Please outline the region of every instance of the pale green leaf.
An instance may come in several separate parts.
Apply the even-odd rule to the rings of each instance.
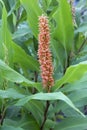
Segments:
[[[33,58],[34,57],[30,56],[27,54],[26,53],[20,46],[14,43],[12,43],[12,46],[14,51],[13,52],[14,62],[16,62],[20,64],[20,66],[25,67],[23,68],[29,69],[34,71],[35,69],[35,71],[39,71],[39,65],[38,61]]]
[[[39,6],[38,0],[32,0],[34,1],[28,0],[20,0],[20,1],[26,10],[27,14],[28,22],[32,31],[36,38],[37,38],[38,32],[38,18],[42,13],[42,11]]]
[[[12,40],[11,39],[11,35],[9,31],[7,25],[8,27],[7,18],[7,13],[4,3],[3,5],[2,16],[2,20],[1,33],[1,39],[0,39],[2,47],[2,52],[3,50],[2,55],[3,53],[2,59],[6,60],[7,63],[8,61],[11,66],[12,64],[12,48],[11,44]]]
[[[40,93],[30,96],[28,96],[24,98],[19,100],[16,105],[19,106],[23,106],[24,105],[29,101],[33,99],[36,100],[46,100],[44,101],[49,100],[61,100],[65,102],[71,107],[82,115],[84,116],[74,105],[70,99],[61,92],[57,92],[53,93]]]
[[[87,23],[80,25],[75,31],[75,33],[79,33],[79,32],[83,33],[87,31]]]
[[[37,89],[37,90],[41,91],[41,86],[37,83],[35,83],[25,78],[25,77],[14,70],[7,65],[1,60],[0,61],[0,73],[1,77],[2,77],[12,82],[20,83],[24,83],[23,84],[28,86],[31,87],[36,87]]]
[[[25,97],[23,94],[19,93],[14,89],[10,88],[11,89],[4,90],[0,90],[0,98],[10,98],[17,99]]]
[[[76,104],[77,107],[84,107],[82,106],[87,104],[87,89],[81,89],[81,90],[70,92],[72,93],[66,95],[71,99],[71,101],[75,104]],[[65,104],[61,102],[59,102],[57,111],[62,109],[64,113],[65,112],[67,108],[68,109],[70,108]],[[76,87],[78,87],[77,85]]]
[[[68,83],[72,83],[82,78],[83,76],[87,71],[87,61],[83,61],[85,62],[80,62],[79,64],[73,65],[71,66],[67,69],[65,74],[60,80],[56,81],[55,86],[53,89],[57,90],[58,89],[64,84]]]
[[[72,21],[71,12],[70,7],[67,1],[68,0],[57,0],[59,4],[59,6],[56,12],[54,13],[53,18],[55,19],[56,23],[56,27],[55,31],[53,35],[54,35],[54,39],[57,39],[58,40],[60,44],[62,44],[67,52],[71,51],[71,50],[73,46],[74,31]]]
[[[2,45],[5,52],[4,53],[5,56],[4,57],[8,58],[5,60],[8,60],[8,62],[11,62],[11,65],[13,61],[16,62],[20,63],[20,65],[26,68],[29,68],[30,70],[34,70],[38,71],[39,69],[39,63],[32,57],[26,54],[26,52],[19,46],[12,41],[12,38],[7,26],[7,13],[5,7],[3,7],[2,23],[2,29],[1,27],[2,33],[1,31],[2,36],[1,39]],[[6,45],[3,46],[3,44],[4,44]]]

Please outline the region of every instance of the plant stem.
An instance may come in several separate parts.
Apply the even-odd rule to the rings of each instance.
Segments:
[[[84,40],[82,44],[78,50],[77,53],[79,53],[80,52],[82,48],[85,44],[87,42],[87,38],[85,39]]]
[[[66,71],[69,66],[70,56],[67,56],[66,66],[65,66],[63,74],[65,74]]]
[[[38,80],[38,74],[35,70],[34,75],[34,82],[37,82]],[[35,94],[36,93],[36,89],[34,88],[32,88],[32,94]]]
[[[38,77],[38,73],[35,71],[34,73],[35,77],[34,78],[34,82],[37,82]]]
[[[6,110],[5,106],[3,106],[0,116],[0,125],[3,125],[3,123],[5,115]]]
[[[44,119],[40,128],[40,130],[43,130],[45,122],[46,122],[48,109],[49,109],[50,103],[48,100],[46,103],[46,108],[44,112]]]

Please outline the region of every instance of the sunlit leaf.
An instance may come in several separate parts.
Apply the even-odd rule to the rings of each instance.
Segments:
[[[38,18],[42,13],[42,11],[39,6],[38,0],[32,0],[34,1],[28,0],[20,0],[20,1],[23,5],[26,10],[27,14],[28,22],[32,31],[34,34],[37,39],[38,31]]]
[[[13,82],[19,83],[23,83],[28,86],[31,87],[36,87],[39,91],[40,87],[39,85],[38,87],[38,83],[35,83],[27,79],[23,76],[11,68],[7,65],[1,60],[0,61],[0,73],[1,77],[5,78],[10,81]]]
[[[0,90],[0,98],[4,98],[2,99],[7,98],[11,98],[16,99],[25,97],[23,94],[19,93],[14,89],[11,88],[7,90]]]
[[[16,105],[19,106],[23,106],[24,105],[29,101],[33,99],[36,100],[46,100],[44,101],[48,100],[50,101],[51,100],[61,100],[65,102],[71,107],[82,115],[84,116],[74,105],[70,99],[61,92],[56,92],[54,93],[40,93],[30,96],[24,98],[19,100]]]
[[[55,86],[53,89],[57,90],[59,88],[64,84],[68,83],[72,83],[82,78],[82,77],[87,71],[87,61],[83,61],[85,62],[82,62],[78,64],[70,66],[67,70],[65,74],[60,80],[56,81]]]
[[[71,51],[72,47],[73,47],[73,43],[74,33],[73,27],[71,14],[70,7],[67,1],[68,0],[62,0],[64,1],[60,0],[56,0],[60,3],[59,4],[57,11],[54,13],[53,17],[55,20],[57,24],[56,27],[55,31],[53,35],[54,35],[54,38],[58,40],[60,44],[62,44],[67,52],[66,53],[70,51]]]

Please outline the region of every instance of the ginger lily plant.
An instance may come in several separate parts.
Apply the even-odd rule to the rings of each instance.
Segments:
[[[75,18],[76,26],[73,23],[72,8],[68,0],[12,0],[14,1],[6,0],[0,0],[0,130],[63,130],[79,130],[83,130],[87,129],[87,118],[86,116],[87,112],[86,108],[87,108],[87,59],[87,34],[86,15],[85,11],[87,6],[85,1],[82,9],[82,0],[76,5],[74,14]]]

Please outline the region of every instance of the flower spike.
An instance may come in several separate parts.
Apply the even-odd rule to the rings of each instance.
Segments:
[[[39,34],[38,38],[39,42],[38,52],[38,56],[40,65],[41,74],[43,86],[48,88],[48,90],[54,85],[53,72],[52,60],[52,56],[50,50],[50,32],[48,22],[48,20],[46,16],[43,15],[39,17]]]

